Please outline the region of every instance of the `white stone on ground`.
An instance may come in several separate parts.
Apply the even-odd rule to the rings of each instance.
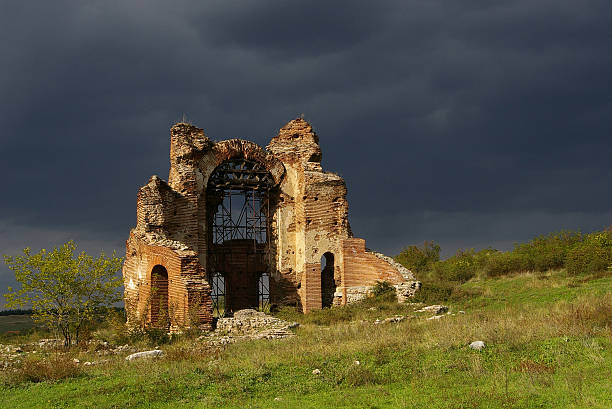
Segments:
[[[135,359],[152,358],[160,357],[163,355],[163,351],[158,349],[155,350],[138,352],[127,356],[126,359],[128,361],[137,360]]]
[[[448,312],[449,308],[447,306],[441,305],[430,305],[432,306],[427,306],[420,309],[415,312],[428,312],[436,314],[436,315],[441,314]]]
[[[474,341],[468,346],[472,349],[480,351],[481,350],[484,348],[485,348],[485,343],[482,341]]]

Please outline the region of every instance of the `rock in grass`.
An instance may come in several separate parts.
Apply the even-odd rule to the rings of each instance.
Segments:
[[[138,359],[151,358],[155,358],[163,356],[163,351],[158,349],[155,350],[138,352],[127,356],[125,360],[130,361]]]
[[[313,375],[320,375],[321,373],[322,372],[318,369],[314,369],[312,372]]]
[[[442,314],[448,312],[448,306],[440,305],[430,305],[432,306],[427,306],[420,309],[415,312],[426,312],[433,313],[437,315]]]
[[[481,350],[484,348],[485,348],[485,343],[482,341],[474,341],[468,346],[472,349],[480,351]]]

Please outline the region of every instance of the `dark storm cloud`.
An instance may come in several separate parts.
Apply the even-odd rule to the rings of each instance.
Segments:
[[[49,247],[73,236],[89,248],[119,249],[135,220],[135,191],[153,174],[168,177],[169,127],[184,115],[214,139],[244,136],[264,146],[282,124],[303,113],[319,133],[325,169],[339,172],[348,181],[351,223],[355,233],[368,239],[368,245],[395,254],[403,245],[435,238],[447,249],[490,245],[504,247],[543,232],[565,228],[595,229],[611,223],[612,82],[612,6],[609,1],[528,0],[506,1],[395,1],[373,2],[330,1],[319,8],[311,2],[245,1],[173,1],[4,2],[0,15],[0,171],[5,176],[0,202],[1,252],[12,252],[27,245]]]

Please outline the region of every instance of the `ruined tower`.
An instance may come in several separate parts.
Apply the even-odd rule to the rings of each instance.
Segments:
[[[167,184],[155,175],[139,191],[137,197],[137,224],[126,243],[126,257],[123,270],[126,308],[131,326],[140,323],[176,329],[196,323],[203,329],[210,328],[213,318],[244,308],[266,309],[276,305],[299,305],[304,312],[349,302],[362,298],[376,281],[388,281],[395,285],[401,298],[413,294],[419,285],[410,272],[384,255],[366,251],[364,240],[352,236],[348,219],[345,182],[339,175],[322,171],[318,137],[306,120],[296,119],[281,128],[265,150],[253,142],[237,139],[215,142],[206,137],[202,129],[181,122],[171,128],[170,170]]]

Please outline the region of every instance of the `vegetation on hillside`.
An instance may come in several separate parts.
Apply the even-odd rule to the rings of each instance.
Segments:
[[[52,360],[45,362],[40,353],[29,356],[19,371],[0,374],[0,392],[6,405],[13,408],[63,407],[84,408],[149,407],[302,408],[451,408],[474,407],[501,408],[606,408],[612,406],[612,383],[608,380],[612,366],[612,273],[571,275],[562,270],[543,274],[523,273],[502,277],[476,279],[462,285],[467,292],[478,288],[477,295],[448,303],[452,313],[437,320],[428,320],[412,306],[385,300],[385,295],[343,308],[333,308],[302,315],[291,309],[283,309],[278,315],[298,319],[301,324],[293,338],[273,341],[264,340],[235,343],[219,351],[206,350],[196,338],[177,338],[162,347],[167,356],[157,361],[127,362],[121,356],[106,358],[104,363],[88,367],[74,364],[73,359],[100,360],[95,350],[74,350],[62,356],[48,355]],[[401,322],[381,325],[374,324],[374,320],[399,314],[409,317]],[[487,345],[483,351],[470,350],[468,343],[480,339]]]
[[[429,244],[415,271],[424,284],[421,299],[440,303],[436,295],[443,295],[451,312],[434,320],[428,314],[416,311],[420,305],[397,304],[391,286],[380,282],[373,297],[351,305],[302,314],[294,308],[284,308],[275,314],[281,318],[300,322],[295,337],[282,340],[256,340],[233,343],[217,350],[207,349],[194,333],[163,340],[144,338],[127,340],[144,349],[155,345],[165,350],[166,356],[154,361],[126,362],[121,355],[101,357],[94,347],[85,346],[65,352],[48,352],[24,355],[22,365],[10,371],[0,372],[0,393],[7,408],[138,408],[210,408],[480,408],[612,408],[612,304],[612,270],[591,260],[609,260],[609,231],[590,234],[560,233],[540,237],[505,253],[491,249],[463,251],[441,262],[435,243]],[[114,313],[92,336],[110,342],[125,342],[122,316]],[[489,273],[491,266],[516,256],[515,268],[503,274]],[[481,351],[469,349],[469,343],[481,339],[487,346]],[[90,367],[75,363],[74,359],[100,362]],[[402,316],[403,320],[384,323],[384,318]],[[419,257],[419,252],[412,249],[409,257]]]
[[[444,260],[440,260],[440,246],[431,241],[426,241],[421,247],[412,245],[405,248],[396,256],[396,260],[413,271],[424,284],[423,289],[417,295],[418,300],[426,302],[435,301],[446,301],[454,295],[461,296],[466,294],[453,294],[461,291],[461,284],[475,277],[497,277],[513,274],[528,272],[544,273],[550,270],[557,270],[565,268],[568,274],[577,275],[587,273],[598,273],[612,270],[612,228],[587,234],[578,232],[564,231],[539,236],[526,243],[517,243],[512,251],[503,252],[489,247],[478,251],[474,249],[458,250],[456,254]]]

